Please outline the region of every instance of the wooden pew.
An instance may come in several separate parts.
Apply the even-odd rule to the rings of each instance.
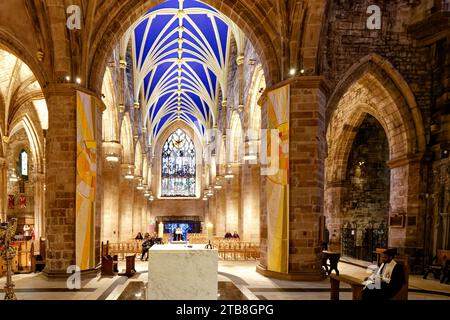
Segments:
[[[363,279],[358,278],[347,275],[343,275],[331,274],[330,279],[331,288],[330,297],[331,300],[339,300],[340,288],[340,282],[346,283],[350,285],[352,290],[352,300],[362,300],[362,290],[364,289],[364,285],[362,283]]]
[[[332,300],[339,300],[340,286],[340,282],[346,283],[350,285],[352,290],[352,300],[362,300],[362,292],[365,286],[361,283],[365,280],[364,279],[355,277],[348,275],[340,275],[330,274],[330,283],[331,287],[330,298]],[[393,300],[408,300],[409,274],[409,256],[397,256],[394,260],[398,263],[402,264],[404,272],[405,282],[403,286],[395,296],[390,299]]]

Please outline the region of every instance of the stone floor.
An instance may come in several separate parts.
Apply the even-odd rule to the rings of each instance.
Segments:
[[[66,288],[66,280],[47,280],[42,274],[30,274],[14,275],[15,291],[18,299],[31,300],[140,300],[145,299],[145,288],[147,281],[147,263],[138,261],[136,267],[137,272],[131,279],[123,276],[107,277],[100,277],[83,280],[80,290],[73,291]],[[258,262],[252,261],[219,261],[219,300],[330,300],[330,284],[328,279],[317,282],[300,282],[271,279],[258,274],[255,270]],[[427,281],[418,276],[412,275],[410,279],[409,300],[450,300],[450,285],[441,284],[431,276]],[[367,276],[365,268],[341,262],[339,266],[340,273],[361,277]],[[344,300],[351,300],[350,288],[342,283],[340,298]],[[4,287],[6,280],[3,276],[0,280],[0,288]],[[119,262],[119,270],[125,267],[124,262]],[[0,299],[3,299],[3,289],[0,289]]]

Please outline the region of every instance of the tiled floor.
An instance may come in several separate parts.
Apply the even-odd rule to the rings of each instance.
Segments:
[[[287,281],[267,278],[256,272],[257,261],[219,261],[219,299],[228,300],[238,300],[242,299],[257,300],[330,300],[330,284],[328,279],[316,282],[303,282]],[[48,280],[40,274],[31,274],[15,275],[13,279],[18,299],[31,300],[104,300],[130,299],[134,300],[145,299],[145,288],[147,281],[147,263],[138,261],[136,267],[137,272],[131,279],[123,276],[107,277],[100,277],[83,280],[81,290],[74,291],[67,289],[65,280]],[[441,284],[430,276],[430,280],[424,280],[420,276],[410,275],[409,300],[450,300],[450,285]],[[363,277],[367,276],[365,268],[341,262],[339,268],[341,274],[348,274],[358,277]],[[342,283],[340,300],[351,300],[350,288]],[[3,276],[0,280],[0,288],[4,286],[6,280]],[[119,269],[124,269],[124,262],[119,262]],[[0,300],[3,298],[3,290],[0,289]]]

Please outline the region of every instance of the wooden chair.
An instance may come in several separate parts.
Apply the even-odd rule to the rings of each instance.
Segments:
[[[435,279],[440,279],[441,283],[447,282],[448,284],[449,280],[450,257],[450,250],[437,250],[436,256],[433,257],[428,265],[425,269],[423,279],[427,279],[427,276],[431,273],[433,273]]]
[[[114,261],[113,257],[109,254],[109,241],[107,241],[105,245],[102,241],[101,246],[101,258],[102,256],[101,273],[102,275],[111,276],[115,275],[114,274]]]

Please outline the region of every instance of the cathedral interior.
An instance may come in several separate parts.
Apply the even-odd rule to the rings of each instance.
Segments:
[[[357,287],[347,276],[363,277],[369,266],[378,263],[384,249],[393,248],[406,270],[406,292],[400,300],[450,300],[450,0],[441,0],[101,0],[16,0],[0,2],[0,295],[21,300],[144,300],[155,296],[151,269],[161,245],[193,247],[210,244],[216,260],[214,287],[220,300],[335,300],[341,281],[341,300],[355,300]],[[155,246],[145,252],[143,242],[150,239]],[[166,268],[161,278],[180,275]]]

